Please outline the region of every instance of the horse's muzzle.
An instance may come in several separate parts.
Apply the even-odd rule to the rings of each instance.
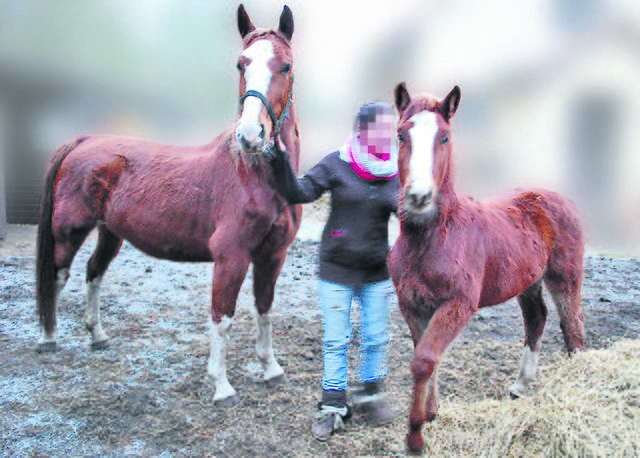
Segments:
[[[248,124],[250,125],[240,126],[236,129],[236,139],[241,150],[249,154],[256,154],[261,153],[266,149],[267,144],[265,132],[265,128],[263,124],[256,125]]]
[[[432,200],[433,194],[431,190],[425,191],[417,190],[410,186],[408,186],[404,192],[404,204],[405,210],[413,212],[420,213],[425,212]]]

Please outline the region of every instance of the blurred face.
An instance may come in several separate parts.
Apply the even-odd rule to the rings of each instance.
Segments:
[[[367,123],[358,133],[358,141],[362,151],[377,156],[383,160],[388,160],[393,143],[395,139],[395,120],[393,114],[388,114],[376,113],[376,121]]]

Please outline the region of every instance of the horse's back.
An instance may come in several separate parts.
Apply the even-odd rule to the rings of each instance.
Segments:
[[[551,271],[568,270],[581,272],[584,247],[584,236],[579,216],[572,202],[558,193],[542,189],[519,189],[495,199],[481,204],[485,211],[484,223],[486,236],[484,240],[487,257],[485,268],[485,280],[480,307],[498,304],[519,294],[544,275],[548,275]]]
[[[54,216],[61,225],[91,227],[102,221],[116,236],[127,240],[146,253],[162,258],[189,261],[209,261],[208,240],[215,229],[215,222],[223,208],[231,206],[230,197],[237,186],[237,175],[231,172],[232,162],[222,149],[224,139],[205,146],[184,146],[166,145],[141,139],[112,136],[88,136],[65,158],[58,176],[56,188],[56,212]]]
[[[69,233],[80,227],[90,229],[101,222],[119,238],[127,240],[144,252],[158,258],[181,261],[212,261],[211,241],[214,233],[225,226],[222,244],[237,243],[250,250],[256,248],[274,230],[274,225],[285,227],[298,224],[296,218],[283,211],[282,201],[269,184],[268,169],[249,159],[239,159],[229,129],[210,144],[201,146],[184,146],[166,145],[139,139],[110,136],[88,136],[65,158],[58,176],[56,191],[56,219]],[[284,230],[287,245],[292,237],[289,230]]]
[[[536,228],[544,239],[551,253],[555,251],[560,247],[565,248],[571,247],[576,249],[584,246],[584,233],[581,221],[574,203],[566,197],[556,192],[544,189],[527,189],[523,190],[516,190],[513,199],[514,206],[520,210],[523,216],[532,226]]]

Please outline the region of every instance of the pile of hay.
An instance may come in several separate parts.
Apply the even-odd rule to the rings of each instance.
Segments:
[[[493,457],[546,456],[640,456],[640,340],[617,342],[607,349],[585,351],[541,374],[541,381],[529,398],[504,401],[489,400],[471,404],[451,402],[442,404],[437,421],[427,426],[424,431],[429,454],[436,456],[489,456]]]

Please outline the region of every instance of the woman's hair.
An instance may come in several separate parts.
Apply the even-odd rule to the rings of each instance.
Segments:
[[[388,114],[393,115],[394,113],[393,107],[389,103],[377,101],[378,102],[372,102],[361,106],[355,120],[354,129],[356,131],[366,130],[369,124],[376,122],[376,118],[378,114]]]

